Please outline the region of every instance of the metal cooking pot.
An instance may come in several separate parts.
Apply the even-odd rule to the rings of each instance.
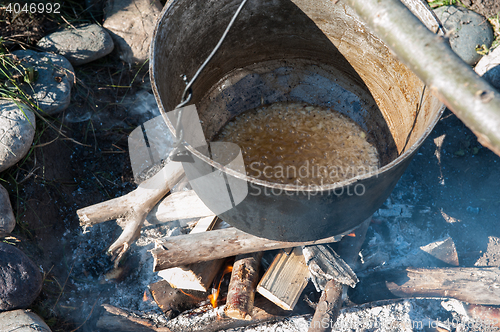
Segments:
[[[221,47],[193,86],[191,103],[195,105],[205,137],[210,141],[229,119],[247,110],[266,104],[282,101],[302,102],[332,108],[350,117],[368,133],[367,139],[376,146],[380,156],[380,167],[365,174],[358,174],[350,180],[316,188],[277,184],[250,178],[237,170],[213,160],[203,151],[187,144],[187,148],[194,158],[194,162],[182,162],[188,178],[193,179],[215,171],[223,175],[227,184],[243,184],[248,190],[246,195],[233,204],[232,208],[217,213],[223,220],[244,231],[260,237],[288,241],[314,240],[344,233],[354,228],[374,213],[388,197],[418,148],[429,134],[445,108],[430,92],[419,78],[395,58],[381,40],[370,32],[350,8],[341,3],[333,4],[332,0],[250,0],[245,6]],[[162,115],[172,111],[179,102],[185,86],[182,76],[192,77],[200,65],[215,46],[240,2],[232,0],[203,1],[195,0],[171,0],[166,5],[157,24],[151,45],[150,68],[153,90]],[[209,208],[218,212],[220,196],[209,188],[193,186],[194,190]],[[174,126],[169,118],[165,116],[169,129],[174,133]]]

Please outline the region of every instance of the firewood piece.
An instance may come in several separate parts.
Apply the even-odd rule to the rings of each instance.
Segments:
[[[158,204],[153,208],[146,218],[148,223],[153,224],[160,224],[176,220],[180,220],[194,218],[201,218],[213,215],[213,212],[205,205],[194,191],[193,189],[188,191],[181,191],[172,193],[166,197]]]
[[[355,274],[349,266],[327,243],[323,245],[307,246],[303,247],[303,253],[308,267],[311,274],[311,278],[318,292],[324,290],[326,283],[330,280],[335,280],[340,283],[354,288],[358,280]]]
[[[262,295],[277,305],[285,310],[292,310],[297,302],[302,292],[308,283],[309,275],[309,270],[305,262],[301,247],[296,247],[278,253],[275,259],[262,278],[257,287],[257,291]]]
[[[206,292],[220,269],[225,259],[218,259],[204,262],[175,267],[159,271],[158,275],[170,283],[173,288],[196,290]],[[193,229],[190,234],[200,233],[206,231],[210,231],[215,225],[218,218],[212,215],[212,216],[201,218]]]
[[[500,308],[496,307],[491,307],[479,305],[471,304],[465,304],[464,306],[467,314],[469,318],[476,321],[480,321],[484,322],[483,326],[493,328],[493,327],[500,328]]]
[[[158,306],[167,316],[171,316],[174,314],[195,308],[202,303],[207,300],[207,292],[194,291],[190,290],[183,291],[179,289],[172,288],[168,282],[163,279],[148,286],[149,290]]]
[[[328,280],[326,283],[319,301],[308,332],[327,332],[331,331],[338,317],[342,303],[342,299],[344,292],[344,286],[336,280]],[[357,228],[349,236],[345,236],[341,241],[328,245],[329,249],[335,254],[332,248],[333,247],[343,255],[345,265],[350,264],[351,267],[355,267],[361,247],[365,239],[367,230],[372,218],[368,218]],[[316,281],[315,285],[320,282]]]
[[[152,322],[146,319],[135,316],[131,313],[123,309],[107,304],[103,304],[102,307],[105,310],[97,322],[96,328],[108,331],[131,332],[172,332],[171,330],[165,327],[155,327]]]
[[[284,319],[291,314],[289,311],[285,311],[279,308],[265,298],[258,296],[255,300],[253,310],[251,316],[252,320],[240,320],[234,319],[220,315],[218,309],[214,309],[210,306],[200,307],[184,313],[168,322],[167,327],[176,332],[214,332],[233,328],[244,327],[259,324],[266,322],[276,321]],[[196,324],[191,323],[196,321]]]
[[[341,241],[329,244],[310,246],[306,246],[302,249],[311,274],[311,279],[318,292],[323,290],[327,281],[334,279],[341,283],[354,287],[358,281],[357,277],[351,268],[355,266],[362,245],[365,239],[367,230],[372,218],[368,218],[350,234],[347,236],[343,237]],[[340,251],[340,255],[335,251]]]
[[[420,249],[424,251],[443,262],[444,262],[450,265],[457,266],[459,265],[458,255],[456,249],[455,245],[451,237],[449,237],[444,240],[431,243],[425,246],[421,246]]]
[[[116,241],[109,247],[108,252],[116,258],[115,265],[117,265],[121,257],[132,243],[138,236],[142,226],[148,214],[161,198],[165,196],[172,187],[181,179],[184,174],[182,163],[169,161],[158,173],[149,179],[141,183],[138,188],[124,196],[81,209],[77,211],[80,221],[80,226],[89,226],[109,220],[119,218],[124,218],[126,225],[122,233]]]
[[[236,256],[229,285],[226,304],[224,312],[228,317],[236,319],[250,320],[252,319],[251,315],[253,308],[255,293],[255,289],[258,282],[260,261],[264,252],[255,253]]]
[[[332,279],[326,283],[320,299],[317,305],[315,313],[311,321],[309,332],[327,332],[331,331],[339,315],[342,304],[343,284]]]
[[[358,304],[382,299],[420,297],[447,297],[474,304],[493,305],[500,305],[500,289],[491,286],[500,283],[500,269],[496,267],[461,267],[439,268],[416,268],[408,267],[404,269],[395,269],[374,273],[364,277],[352,292],[351,300]]]
[[[339,240],[339,236],[334,236],[316,241],[294,242],[287,242],[260,238],[249,234],[235,228],[227,228],[203,233],[180,235],[158,240],[156,243],[156,248],[151,251],[154,258],[154,271],[158,271],[164,269],[177,266],[228,257],[241,254],[278,249],[314,244],[320,244],[333,242]]]

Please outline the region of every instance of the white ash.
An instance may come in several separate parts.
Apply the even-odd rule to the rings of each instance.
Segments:
[[[136,311],[139,316],[161,322],[167,320],[154,301],[147,286],[162,279],[153,270],[153,258],[149,250],[153,249],[155,240],[169,236],[188,232],[189,226],[181,227],[180,222],[172,222],[159,225],[143,226],[140,237],[129,249],[128,257],[123,264],[126,270],[121,278],[113,279],[116,275],[112,273],[112,264],[105,254],[106,249],[120,233],[121,229],[113,220],[87,228],[85,233],[80,234],[75,240],[79,243],[73,255],[74,265],[74,272],[77,277],[72,279],[74,285],[78,290],[77,295],[69,300],[68,304],[75,303],[81,303],[82,298],[88,297],[86,301],[92,306],[97,299],[99,301],[98,305],[105,303],[128,310]],[[96,263],[90,263],[92,255],[96,256]],[[95,267],[95,271],[90,270],[89,268]]]
[[[342,309],[338,318],[333,327],[332,331],[369,332],[374,331],[386,332],[417,331],[435,331],[431,328],[439,327],[446,330],[459,332],[472,331],[498,331],[498,329],[488,325],[483,321],[475,321],[468,318],[462,303],[452,299],[418,299],[384,301],[352,307]],[[308,315],[287,318],[279,322],[267,323],[252,327],[229,329],[223,331],[228,332],[238,332],[242,331],[249,332],[300,332],[305,331],[310,327],[312,316]],[[331,323],[324,321],[325,326]]]

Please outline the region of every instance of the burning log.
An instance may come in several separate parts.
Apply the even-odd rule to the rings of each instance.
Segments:
[[[170,283],[173,288],[196,290],[206,292],[220,269],[225,259],[215,260],[175,267],[159,271],[158,275]],[[193,234],[209,231],[214,228],[218,218],[212,215],[199,220],[196,225],[190,233]]]
[[[354,287],[358,281],[356,276],[349,266],[355,267],[360,250],[365,238],[371,219],[370,217],[358,227],[352,234],[354,236],[346,236],[340,242],[329,245],[310,247],[305,251],[313,255],[309,258],[309,268],[315,266],[321,270],[311,271],[311,275],[315,276],[313,280],[316,285],[324,284],[324,288],[320,299],[310,325],[309,332],[327,332],[331,331],[338,317],[342,304],[342,299],[344,292],[344,283]],[[344,257],[345,261],[331,248],[334,247]]]
[[[150,321],[146,319],[138,317],[127,311],[117,307],[107,304],[103,304],[102,307],[105,310],[97,322],[96,328],[108,331],[131,332],[172,332],[171,330],[165,327],[157,327]]]
[[[258,281],[260,261],[264,252],[259,252],[257,253],[240,255],[235,258],[230,281],[225,309],[224,311],[227,316],[235,319],[250,320],[252,319],[251,315],[254,303],[255,289]]]
[[[149,179],[141,183],[137,189],[123,196],[100,203],[77,211],[80,221],[80,225],[85,227],[90,226],[106,221],[119,218],[124,219],[125,225],[123,232],[115,242],[109,247],[108,252],[116,258],[115,264],[116,266],[122,256],[137,237],[148,214],[161,198],[165,196],[168,192],[181,178],[184,174],[181,162],[168,162],[166,166],[155,175]]]
[[[156,248],[151,251],[154,258],[154,271],[158,271],[164,269],[172,267],[205,261],[229,257],[230,256],[268,250],[280,249],[314,244],[320,244],[333,242],[339,240],[339,236],[335,236],[324,239],[314,241],[296,242],[286,242],[261,238],[248,234],[233,227],[224,229],[195,234],[179,235],[156,241]]]
[[[500,269],[496,267],[461,267],[439,268],[416,268],[409,267],[402,269],[396,269],[375,273],[365,277],[352,292],[351,300],[356,303],[361,303],[384,299],[418,297],[447,297],[474,304],[491,305],[500,305],[500,291],[491,285],[500,284]]]
[[[284,250],[277,255],[257,286],[257,291],[284,310],[293,310],[302,292],[308,283],[309,275],[309,270],[305,262],[301,247],[297,247]]]

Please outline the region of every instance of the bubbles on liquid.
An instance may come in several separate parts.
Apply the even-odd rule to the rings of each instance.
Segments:
[[[378,167],[378,154],[376,149],[366,140],[367,134],[349,118],[335,111],[302,103],[275,103],[243,113],[228,123],[221,131],[215,140],[232,142],[238,144],[244,152],[243,156],[247,166],[252,165],[253,171],[248,174],[265,180],[278,183],[291,183],[303,185],[313,184],[318,185],[332,183],[344,180],[357,175],[355,169],[360,167],[364,175]],[[264,171],[265,166],[271,166],[271,170]],[[300,167],[303,173],[299,174]],[[317,170],[322,167],[321,171]]]

